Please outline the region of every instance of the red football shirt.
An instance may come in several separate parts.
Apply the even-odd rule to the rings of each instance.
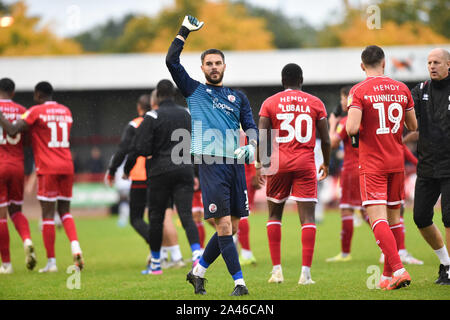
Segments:
[[[350,90],[348,104],[350,108],[359,108],[362,112],[362,116],[359,139],[359,151],[360,173],[375,173],[400,172],[404,171],[404,159],[402,138],[402,134],[404,126],[405,112],[414,108],[414,103],[410,91],[406,85],[401,82],[393,80],[385,76],[379,76],[375,77],[370,77],[356,85]]]
[[[351,140],[346,131],[346,126],[345,128],[346,123],[348,116],[342,118],[339,123],[336,129],[336,133],[340,139],[343,143],[344,147],[344,159],[342,167],[343,170],[350,171],[358,168],[359,164],[359,153],[358,148],[354,148],[351,144]]]
[[[69,140],[71,127],[73,122],[71,111],[65,106],[53,101],[49,101],[44,104],[31,107],[23,116],[24,120],[30,127],[31,138],[36,167],[37,174],[73,174],[74,170]]]
[[[6,164],[16,166],[23,166],[24,161],[23,142],[23,133],[18,133],[15,137],[11,137],[7,135],[6,130],[5,132],[1,126],[0,128],[0,162],[2,165]],[[26,113],[26,108],[16,103],[11,100],[0,100],[0,110],[3,114],[5,118],[12,122],[21,119],[22,114]]]
[[[299,90],[294,90],[288,89],[272,96],[266,99],[262,105],[259,115],[270,119],[271,124],[271,128],[279,130],[279,134],[275,139],[277,146],[279,157],[279,172],[289,172],[307,169],[316,169],[314,155],[314,150],[316,138],[316,122],[327,117],[327,113],[324,105],[320,99],[312,95]]]

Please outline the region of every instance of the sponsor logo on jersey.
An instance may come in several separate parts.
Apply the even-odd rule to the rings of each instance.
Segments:
[[[228,100],[233,103],[236,101],[236,97],[233,95],[228,95]]]

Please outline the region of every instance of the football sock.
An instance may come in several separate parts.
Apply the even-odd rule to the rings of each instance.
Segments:
[[[47,258],[55,258],[55,224],[53,219],[43,219],[42,228],[43,240],[45,248],[46,248]]]
[[[242,249],[244,249],[250,251],[249,232],[249,227],[248,218],[246,217],[240,219],[239,224],[237,235],[238,235],[238,239]]]
[[[405,251],[404,246],[405,235],[403,230],[402,223],[397,223],[399,224],[391,225],[390,228],[396,241],[396,244],[399,251],[399,254],[404,252]],[[403,246],[403,249],[401,249],[401,246]]]
[[[218,240],[221,253],[224,260],[227,266],[229,272],[232,276],[235,281],[243,278],[243,277],[236,247],[233,241],[233,237],[231,235],[227,236],[218,236]]]
[[[243,249],[241,249],[241,254],[244,259],[249,259],[253,258],[253,255],[252,251]]]
[[[0,253],[3,264],[11,263],[10,262],[10,239],[8,227],[7,219],[1,219],[0,222]]]
[[[450,265],[450,260],[448,252],[446,246],[444,245],[441,249],[435,250],[434,250],[439,259],[441,264],[446,265],[444,266]]]
[[[196,224],[199,236],[199,242],[202,249],[204,248],[205,237],[206,235],[205,228],[203,222],[200,222]]]
[[[311,267],[313,256],[315,243],[316,231],[316,225],[313,223],[302,224],[301,232],[302,252],[302,266]]]
[[[269,247],[272,263],[273,266],[280,265],[281,263],[281,221],[273,220],[269,220],[267,224],[267,232]]]
[[[353,216],[345,216],[343,218],[342,216],[342,221],[341,242],[341,252],[344,254],[349,254],[351,249],[351,244],[353,233],[354,226],[353,225]]]
[[[61,220],[67,236],[70,242],[77,241],[78,241],[75,223],[71,214],[70,213],[66,213],[62,216]]]
[[[384,257],[384,267],[382,275],[386,277],[390,277],[390,278],[392,277],[392,273],[393,273],[392,269],[389,263],[388,263],[386,255]]]
[[[396,242],[395,238],[389,227],[388,223],[386,219],[379,219],[374,221],[372,225],[372,229],[377,243],[381,249],[393,271],[403,268],[403,265],[398,254]]]
[[[31,239],[29,224],[27,219],[23,213],[21,212],[15,212],[11,217],[11,219],[17,231],[22,239],[23,242],[27,239]]]
[[[217,232],[211,237],[211,238],[208,243],[199,262],[204,268],[208,268],[210,264],[212,264],[217,258],[221,253],[219,245],[219,242]]]
[[[406,230],[403,217],[400,218],[401,229],[403,234],[402,239],[402,240],[398,245],[398,250],[406,250],[405,241]]]
[[[173,245],[175,246],[166,247],[168,252],[170,252],[171,257],[172,261],[177,261],[182,260],[182,254],[179,245]]]

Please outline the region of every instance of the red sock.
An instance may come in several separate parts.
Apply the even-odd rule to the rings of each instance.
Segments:
[[[55,258],[55,227],[54,220],[52,219],[43,219],[43,229],[42,229],[44,245],[46,249],[47,257],[48,258]]]
[[[273,220],[269,220],[267,224],[267,231],[269,246],[270,253],[272,261],[273,266],[282,264],[281,263],[281,221]]]
[[[309,223],[307,224],[303,224],[301,229],[302,255],[302,266],[311,267],[312,263],[313,256],[315,243],[316,229],[316,225],[313,223]]]
[[[384,261],[384,265],[383,276],[388,277],[392,277],[392,273],[393,273],[392,269],[389,263],[388,263],[386,255],[385,256]]]
[[[204,249],[205,235],[205,230],[203,222],[201,222],[196,224],[198,230],[199,238],[200,247],[203,249]]]
[[[10,263],[10,239],[8,227],[7,219],[1,219],[0,222],[0,252],[1,258],[3,263]]]
[[[29,224],[27,219],[23,213],[21,212],[16,212],[10,217],[13,222],[17,231],[24,242],[27,239],[31,239]]]
[[[74,241],[78,241],[75,223],[70,213],[65,213],[61,218],[61,220],[67,236],[70,242]]]
[[[238,239],[242,249],[249,250],[250,250],[249,235],[249,226],[248,219],[247,217],[245,218],[241,218],[239,222],[238,231],[237,236],[238,234]]]
[[[352,237],[353,235],[353,216],[344,216],[346,217],[342,217],[342,222],[341,243],[341,249],[342,253],[346,253],[348,254],[350,253]]]
[[[396,242],[395,238],[389,227],[387,220],[383,219],[379,219],[374,221],[372,225],[372,229],[374,233],[376,241],[386,258],[390,266],[394,272],[404,267],[398,254]]]
[[[390,226],[390,228],[395,238],[397,247],[399,250],[404,249],[405,249],[405,235],[403,229],[403,225],[404,224],[400,223],[398,224],[397,224]]]

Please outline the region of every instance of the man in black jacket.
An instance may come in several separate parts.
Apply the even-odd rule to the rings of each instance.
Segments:
[[[428,69],[431,80],[418,84],[412,91],[419,128],[417,177],[414,202],[414,220],[423,237],[436,253],[440,261],[439,277],[436,281],[437,284],[445,284],[450,285],[450,262],[449,253],[439,229],[433,223],[433,207],[441,195],[442,219],[445,227],[447,247],[450,243],[450,77],[449,73],[450,63],[450,55],[447,50],[438,48],[431,51],[428,57]]]
[[[147,157],[146,166],[148,181],[148,192],[150,224],[149,236],[151,253],[151,274],[161,274],[160,253],[163,231],[163,222],[168,201],[172,198],[175,205],[192,250],[192,259],[195,263],[201,255],[198,232],[192,217],[192,205],[194,170],[190,160],[190,155],[185,155],[175,152],[179,146],[180,141],[171,138],[177,135],[177,132],[184,132],[184,137],[190,137],[191,125],[191,118],[187,109],[174,103],[175,89],[171,81],[162,79],[157,85],[156,90],[159,109],[148,111],[137,131],[133,146],[133,151],[129,154],[124,171],[128,172],[138,155]],[[178,161],[184,157],[188,161]],[[189,145],[191,140],[183,142]]]

